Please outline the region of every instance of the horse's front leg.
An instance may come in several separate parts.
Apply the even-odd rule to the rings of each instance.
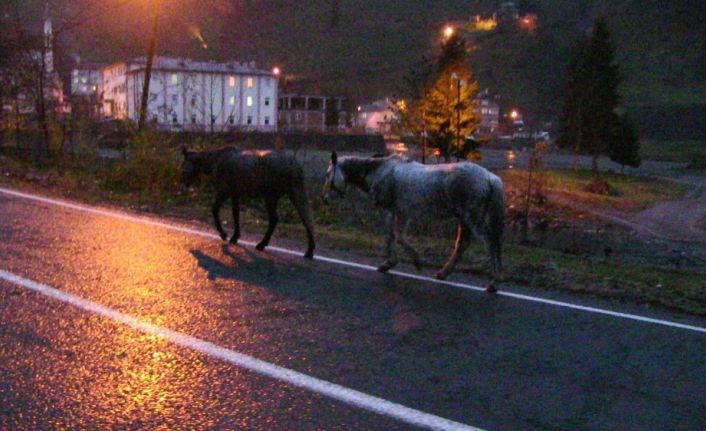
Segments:
[[[313,255],[315,247],[315,243],[311,218],[307,199],[305,191],[291,193],[289,196],[290,200],[295,207],[305,227],[308,245],[304,257],[308,259],[313,259]]]
[[[212,207],[212,214],[214,219],[214,223],[216,228],[219,233],[222,240],[227,241],[228,237],[222,226],[220,215],[220,210],[223,204],[227,200],[227,196],[221,192],[217,192],[216,198],[214,203]]]
[[[236,193],[231,196],[232,211],[232,215],[234,226],[234,231],[233,235],[230,240],[230,244],[237,244],[240,237],[239,212],[239,197]]]
[[[453,270],[467,248],[470,244],[471,234],[471,229],[462,222],[459,222],[457,230],[457,237],[454,251],[449,259],[441,270],[436,273],[436,278],[442,280],[447,278],[447,277]]]
[[[398,262],[396,252],[394,247],[396,240],[397,235],[396,232],[396,223],[394,214],[390,213],[387,217],[388,231],[388,237],[386,243],[387,260],[380,266],[378,267],[378,271],[382,272],[386,272],[393,268]]]
[[[410,219],[397,216],[396,219],[395,226],[397,238],[397,241],[413,259],[413,264],[417,270],[421,269],[421,262],[418,253],[407,240],[406,237],[410,223]]]
[[[265,201],[266,208],[268,215],[268,227],[264,237],[256,246],[257,251],[262,251],[269,243],[271,237],[279,220],[277,210],[277,205],[279,198],[267,198]]]

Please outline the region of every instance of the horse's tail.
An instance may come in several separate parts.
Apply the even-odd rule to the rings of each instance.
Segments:
[[[496,178],[490,181],[490,188],[487,196],[488,200],[487,215],[487,235],[489,251],[491,258],[493,268],[496,276],[500,278],[502,270],[502,258],[501,253],[503,236],[505,225],[505,209],[503,185],[502,180]]]

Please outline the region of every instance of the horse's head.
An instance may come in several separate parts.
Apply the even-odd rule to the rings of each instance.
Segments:
[[[180,181],[181,191],[185,191],[197,181],[201,171],[197,153],[187,150],[186,148],[182,148],[182,154],[184,158],[180,170],[181,170]]]
[[[328,203],[336,194],[342,198],[345,194],[346,183],[344,174],[338,163],[337,152],[332,152],[331,156],[331,160],[327,169],[325,182],[324,184],[322,198],[324,203]]]

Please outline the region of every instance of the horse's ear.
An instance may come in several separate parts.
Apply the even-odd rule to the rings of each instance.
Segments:
[[[333,165],[337,164],[337,161],[338,157],[336,152],[334,150],[331,155],[331,162]]]

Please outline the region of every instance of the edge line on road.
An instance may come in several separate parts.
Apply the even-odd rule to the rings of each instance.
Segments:
[[[0,269],[0,279],[42,295],[67,303],[83,310],[103,317],[149,335],[156,335],[174,344],[224,361],[236,366],[319,394],[346,404],[419,427],[435,430],[462,431],[483,431],[483,430],[418,410],[390,401],[273,364],[239,352],[223,347],[211,342],[149,323],[119,311],[81,297]]]
[[[67,208],[75,210],[148,225],[188,234],[212,239],[221,240],[218,235],[200,230],[154,220],[145,216],[130,215],[116,211],[92,207],[82,204],[77,204],[58,199],[50,198],[0,187],[0,192],[8,195]],[[503,290],[499,290],[495,295],[580,311],[654,324],[702,333],[706,333],[706,327],[687,324],[672,321],[616,311],[527,295]],[[394,270],[388,272],[399,277],[480,292],[486,292],[483,287],[453,281],[443,280],[421,275]],[[377,272],[377,268],[370,265],[315,254],[314,259],[324,262],[360,269]],[[301,255],[301,252],[276,246],[268,246],[267,250],[290,255]],[[237,244],[254,247],[256,243],[242,240]]]

